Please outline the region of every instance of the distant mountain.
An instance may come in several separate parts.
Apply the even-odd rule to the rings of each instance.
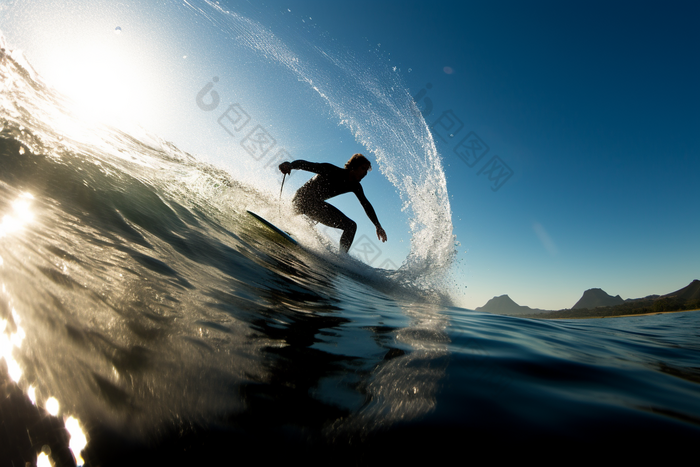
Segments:
[[[596,318],[612,316],[635,315],[641,314],[693,310],[700,310],[700,280],[693,280],[688,286],[666,295],[649,295],[643,298],[623,300],[618,296],[613,297],[599,289],[592,289],[585,292],[581,300],[575,305],[574,309],[553,311],[544,316],[539,315],[535,317],[556,318]],[[612,301],[614,305],[598,305],[606,301]]]
[[[700,280],[695,279],[689,285],[679,290],[663,296],[660,298],[675,298],[684,301],[689,301],[700,300]]]
[[[571,309],[593,309],[598,307],[615,306],[624,303],[624,300],[618,295],[613,297],[599,288],[586,290],[581,298]]]
[[[530,315],[545,312],[545,310],[535,309],[525,306],[520,306],[507,295],[503,295],[501,296],[495,297],[490,300],[482,307],[478,307],[474,310],[498,314],[513,315]]]
[[[700,280],[693,280],[688,286],[666,295],[651,295],[641,298],[623,300],[619,295],[613,297],[602,290],[598,288],[586,290],[581,298],[572,309],[568,309],[553,311],[537,309],[519,305],[506,294],[489,300],[483,307],[477,307],[475,311],[482,311],[497,314],[543,318],[570,318],[593,317],[616,316],[630,314],[655,313],[659,312],[691,310],[700,309]]]

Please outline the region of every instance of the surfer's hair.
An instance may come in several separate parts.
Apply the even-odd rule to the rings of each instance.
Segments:
[[[366,165],[370,166],[369,167],[370,172],[372,168],[370,161],[362,154],[356,153],[349,159],[345,165],[345,169],[352,170],[356,168]]]

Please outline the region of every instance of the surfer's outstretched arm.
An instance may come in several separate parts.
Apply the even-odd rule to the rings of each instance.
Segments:
[[[318,174],[326,172],[337,168],[331,164],[325,163],[316,163],[310,162],[303,160],[296,160],[292,162],[284,162],[279,165],[279,168],[281,172],[287,175],[291,173],[291,170],[302,170]]]
[[[365,211],[368,217],[376,227],[377,238],[383,242],[387,242],[387,237],[386,233],[379,222],[374,209],[370,202],[367,199],[360,185],[358,190],[355,193],[357,197]]]

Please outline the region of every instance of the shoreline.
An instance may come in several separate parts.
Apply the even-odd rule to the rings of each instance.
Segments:
[[[633,317],[646,316],[666,314],[675,313],[682,313],[696,311],[700,311],[700,310],[678,310],[674,311],[669,311],[653,312],[634,314],[615,315],[601,316],[587,316],[573,317],[551,318],[538,318],[541,319],[549,319],[553,320],[570,319],[601,319],[618,318]]]

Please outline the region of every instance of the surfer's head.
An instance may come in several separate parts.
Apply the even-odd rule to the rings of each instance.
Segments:
[[[371,170],[371,164],[369,160],[363,155],[358,153],[353,155],[348,161],[345,165],[345,169],[347,169],[350,173],[350,177],[354,180],[358,182],[362,180],[366,176],[367,172]]]
[[[358,167],[367,166],[369,172],[372,169],[370,161],[362,154],[356,153],[345,163],[345,169],[352,170]]]

